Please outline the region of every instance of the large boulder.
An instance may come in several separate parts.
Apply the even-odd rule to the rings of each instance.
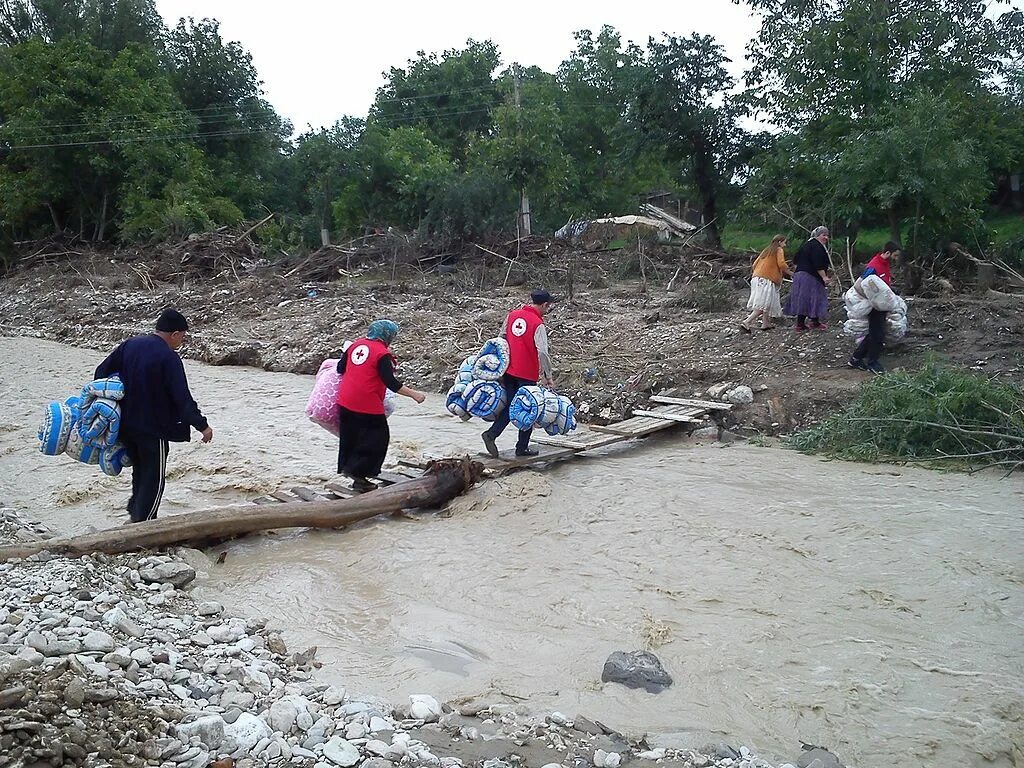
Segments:
[[[673,680],[656,656],[648,651],[635,651],[631,652],[615,651],[606,660],[602,673],[602,681],[619,683],[631,688],[642,688],[652,693],[657,693],[672,685]]]

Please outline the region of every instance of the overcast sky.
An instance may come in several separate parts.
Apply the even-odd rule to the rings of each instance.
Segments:
[[[220,21],[223,39],[238,42],[251,54],[269,100],[279,114],[292,121],[297,132],[331,125],[343,115],[365,116],[383,79],[382,73],[392,67],[402,67],[421,50],[428,53],[464,48],[467,39],[495,41],[505,65],[514,62],[553,72],[575,47],[572,32],[582,29],[599,30],[605,23],[616,28],[624,39],[645,45],[649,37],[667,33],[681,36],[696,32],[715,36],[734,61],[733,73],[740,76],[745,48],[758,26],[746,7],[727,0],[682,0],[661,4],[600,0],[546,0],[523,0],[500,4],[479,0],[395,0],[377,3],[301,0],[257,4],[248,0],[156,0],[156,7],[167,25],[173,27],[180,17],[214,18]]]

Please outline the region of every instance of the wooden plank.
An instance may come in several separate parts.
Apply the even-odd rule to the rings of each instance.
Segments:
[[[628,428],[622,430],[621,425],[627,422],[619,422],[619,423],[607,425],[600,425],[588,424],[588,429],[594,431],[628,438],[633,436],[632,431]]]
[[[351,487],[343,485],[339,483],[330,482],[325,483],[325,487],[342,498],[350,498],[357,495]]]
[[[391,485],[399,482],[403,482],[410,479],[408,476],[388,471],[382,471],[375,477],[370,479],[379,481],[384,485]]]
[[[323,500],[323,496],[308,488],[300,486],[289,488],[288,490],[303,501],[316,501]]]
[[[596,434],[596,440],[591,442],[587,442],[568,440],[563,437],[550,436],[543,435],[531,437],[531,443],[535,443],[558,447],[571,448],[580,451],[586,451],[623,441],[628,438],[624,435],[614,435],[602,437]]]
[[[681,405],[708,410],[731,410],[732,404],[694,399],[680,398],[658,395],[653,395],[649,398],[651,402],[674,405]]]
[[[479,463],[488,468],[503,470],[543,463],[573,456],[579,453],[579,449],[566,448],[560,449],[556,448],[552,450],[541,450],[537,456],[515,456],[514,453],[505,456],[501,456],[497,459],[488,456]]]
[[[397,463],[402,466],[421,470],[425,469],[430,461],[426,458],[412,459],[400,458]]]
[[[705,420],[691,416],[664,411],[655,411],[640,409],[634,409],[632,413],[636,416],[640,416],[679,422],[690,423],[701,423]]]

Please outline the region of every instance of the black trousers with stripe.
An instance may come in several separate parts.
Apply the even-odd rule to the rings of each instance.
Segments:
[[[119,438],[132,462],[132,494],[127,508],[133,523],[156,518],[164,490],[168,441],[153,435],[142,433],[134,433],[122,431]]]

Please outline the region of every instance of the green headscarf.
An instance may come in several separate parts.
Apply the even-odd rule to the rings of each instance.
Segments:
[[[393,321],[388,319],[379,319],[372,322],[369,327],[366,337],[367,339],[380,341],[386,345],[390,345],[398,335],[399,331],[399,325]]]

